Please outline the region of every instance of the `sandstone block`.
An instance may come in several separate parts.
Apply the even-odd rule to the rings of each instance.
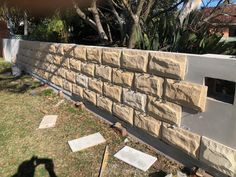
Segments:
[[[77,46],[74,48],[73,54],[74,58],[78,59],[82,61],[86,61],[86,48],[85,47]]]
[[[200,160],[206,163],[216,169],[222,172],[227,175],[234,177],[236,176],[236,150],[226,146],[208,138],[204,137],[202,137],[201,145],[200,150]]]
[[[123,51],[122,64],[122,68],[129,70],[140,72],[145,72],[147,71],[148,59],[148,52],[135,50],[125,50]]]
[[[96,105],[97,97],[96,93],[92,91],[90,91],[86,89],[84,89],[83,94],[83,98],[87,101],[95,105]]]
[[[88,77],[84,75],[80,74],[78,74],[76,79],[76,83],[80,86],[86,88],[88,88]]]
[[[63,78],[62,85],[63,89],[65,89],[67,91],[72,92],[72,83],[64,79]]]
[[[166,98],[172,102],[179,104],[185,107],[191,108],[195,110],[203,112],[205,110],[207,94],[207,87],[202,85],[186,82],[175,82],[174,80],[168,79],[167,80],[166,91],[166,95],[165,93]]]
[[[61,66],[62,66],[67,69],[70,69],[70,65],[69,58],[67,58],[64,56],[63,55],[61,62]]]
[[[118,86],[109,84],[108,83],[104,83],[104,88],[103,92],[105,96],[116,102],[121,102],[122,88]]]
[[[112,68],[111,68],[107,66],[102,66],[96,65],[95,72],[95,77],[96,77],[103,80],[104,81],[110,82],[112,77]]]
[[[187,60],[187,56],[183,54],[179,54],[167,52],[150,52],[150,56],[149,71],[150,73],[155,74],[159,76],[162,76],[177,79],[184,79],[185,74],[186,70]]]
[[[120,67],[121,49],[120,51],[120,49],[108,48],[103,48],[103,52],[102,59],[103,64],[108,65],[114,67]]]
[[[168,102],[166,102],[158,101],[152,98],[150,98],[148,104],[147,108],[148,112],[148,114],[157,119],[168,123],[173,124],[180,125],[181,121],[182,110],[181,106],[179,106],[175,104]]]
[[[54,56],[53,62],[54,64],[60,66],[61,65],[63,60],[62,56],[54,55],[53,58]]]
[[[72,89],[72,93],[75,95],[80,96],[78,97],[83,98],[83,88],[75,84],[73,84]]]
[[[63,51],[64,55],[69,57],[73,56],[74,52],[74,48],[77,46],[73,44],[65,44],[63,47]]]
[[[103,82],[96,79],[89,78],[88,87],[89,89],[94,91],[100,94],[102,94],[103,90]]]
[[[94,64],[90,63],[82,63],[81,68],[81,72],[86,75],[93,77],[94,76],[95,66]]]
[[[140,74],[136,73],[135,76],[135,86],[136,90],[146,94],[150,94],[156,96],[161,97],[163,92],[163,79],[159,77],[153,76],[146,74]]]
[[[134,74],[134,73],[129,72],[125,72],[121,70],[117,69],[113,69],[113,79],[112,79],[114,84],[126,87],[131,87],[133,82]]]
[[[54,44],[49,44],[48,52],[49,50],[49,52],[54,54],[55,52],[56,54],[57,50],[58,45]]]
[[[113,114],[117,117],[131,124],[132,125],[133,125],[133,121],[134,111],[133,109],[129,107],[118,103],[114,103],[113,106]]]
[[[105,97],[99,96],[97,98],[97,106],[102,109],[110,113],[112,113],[112,108],[113,102],[109,99]]]
[[[81,71],[81,61],[77,59],[71,58],[70,58],[69,62],[70,60],[70,69],[77,71]]]
[[[134,122],[134,124],[135,126],[140,128],[146,131],[153,136],[158,137],[160,136],[161,128],[161,121],[159,121],[155,119],[154,118],[149,116],[145,116],[145,115],[137,111],[135,111]]]
[[[163,124],[162,129],[162,140],[169,144],[181,149],[190,155],[196,158],[198,157],[199,153],[200,142],[201,136],[180,128],[172,128],[167,124]]]
[[[139,110],[143,112],[145,112],[145,109],[147,101],[147,96],[144,94],[143,94],[136,92],[126,89],[123,89],[123,103],[126,104],[131,107],[137,110]]]
[[[67,70],[66,73],[66,80],[71,81],[69,82],[75,83],[76,81],[76,76],[75,72]]]
[[[96,48],[98,47],[91,48],[93,47],[88,47],[87,50],[87,61],[95,63],[99,63],[97,64],[101,63],[102,49],[103,48]]]
[[[62,77],[65,78],[66,78],[66,74],[67,70],[66,69],[61,67],[61,69],[60,67],[57,71],[57,75]]]

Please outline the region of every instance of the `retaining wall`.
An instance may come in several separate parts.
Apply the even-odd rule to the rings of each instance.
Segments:
[[[230,176],[236,176],[236,150],[219,142],[222,137],[211,137],[198,131],[201,129],[185,120],[189,115],[197,120],[201,114],[208,111],[207,87],[201,82],[194,82],[189,66],[193,61],[189,58],[194,58],[194,55],[160,52],[122,49],[120,48],[111,48],[65,44],[47,43],[27,41],[20,41],[15,63],[16,62],[22,68],[39,76],[42,78],[79,97],[84,101],[92,104],[98,107],[101,111],[105,111],[134,126],[138,127],[164,142],[180,149],[192,157],[204,162],[216,169]],[[191,131],[192,126],[196,131]],[[184,126],[186,121],[188,126]],[[211,125],[204,125],[208,127]]]

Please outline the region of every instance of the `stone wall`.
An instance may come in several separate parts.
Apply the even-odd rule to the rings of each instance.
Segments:
[[[224,173],[231,176],[236,176],[236,151],[215,141],[189,131],[180,127],[182,118],[182,109],[186,108],[196,112],[204,112],[206,107],[207,87],[203,85],[184,81],[185,76],[187,72],[187,56],[183,54],[160,52],[147,51],[87,46],[82,46],[66,44],[45,43],[39,42],[21,41],[16,61],[16,63],[24,69],[41,77],[81,98],[84,102],[88,102],[128,123],[145,131],[151,135],[164,141],[165,142],[182,150],[191,156],[204,162]]]

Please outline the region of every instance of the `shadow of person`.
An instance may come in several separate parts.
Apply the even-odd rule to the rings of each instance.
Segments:
[[[32,156],[32,158],[21,163],[18,168],[17,173],[12,176],[13,177],[34,177],[36,167],[40,165],[44,165],[45,169],[47,170],[50,177],[57,177],[55,172],[54,169],[54,164],[52,159],[43,158],[39,158],[36,156]]]

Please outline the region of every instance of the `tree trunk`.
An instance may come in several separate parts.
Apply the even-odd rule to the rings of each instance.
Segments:
[[[135,20],[132,25],[131,31],[130,32],[130,36],[128,44],[128,48],[135,48],[137,41],[137,35],[136,37],[137,33],[137,29],[139,24],[139,22]]]
[[[101,22],[98,10],[97,9],[97,0],[93,0],[92,4],[92,8],[91,11],[92,9],[92,13],[94,17],[94,19],[96,24],[100,39],[106,41],[108,41],[108,38],[101,23]]]
[[[27,36],[28,34],[28,19],[27,14],[28,13],[24,12],[24,35]]]

